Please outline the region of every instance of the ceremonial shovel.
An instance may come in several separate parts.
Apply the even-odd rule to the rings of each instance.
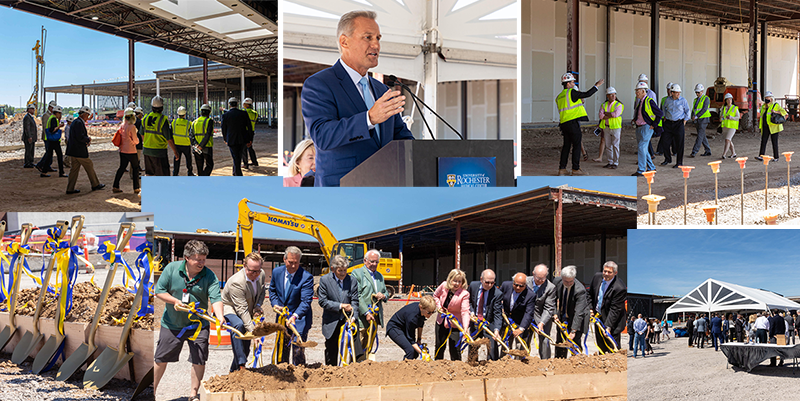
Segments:
[[[10,299],[8,299],[9,323],[0,333],[0,350],[2,350],[15,333],[17,329],[15,322],[16,304],[17,296],[19,285],[19,271],[24,263],[24,254],[19,254],[16,266],[10,266],[9,274],[12,274],[16,279],[14,282],[9,294]],[[26,223],[21,226],[22,227],[20,247],[27,245],[28,240],[33,230],[33,225]]]

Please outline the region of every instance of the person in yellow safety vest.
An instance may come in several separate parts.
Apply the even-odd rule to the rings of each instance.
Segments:
[[[676,162],[673,168],[679,168],[683,163],[685,139],[685,124],[691,119],[691,108],[687,100],[681,96],[682,90],[679,84],[673,84],[670,92],[670,96],[662,100],[661,108],[664,113],[664,118],[662,119],[664,132],[662,136],[664,142],[665,158],[661,165],[664,166],[672,163],[673,151],[676,157]]]
[[[210,176],[214,166],[213,157],[213,146],[214,120],[210,117],[211,107],[207,104],[203,104],[200,108],[201,116],[192,122],[190,128],[190,132],[192,136],[193,150],[199,176]]]
[[[243,103],[244,109],[248,114],[252,125],[253,133],[255,133],[255,126],[259,115],[253,108],[253,100],[249,97],[244,99]],[[258,166],[258,161],[255,153],[254,148],[251,143],[251,146],[245,148],[245,151],[243,152],[242,159],[243,168],[249,169],[248,158],[248,154],[249,152],[250,162],[253,166]]]
[[[162,114],[163,110],[163,98],[157,95],[151,100],[152,112],[146,115],[143,119],[142,126],[144,130],[144,139],[143,152],[145,160],[145,171],[148,176],[169,176],[170,174],[167,146],[172,149],[173,153],[177,155],[177,150],[173,141],[173,133],[167,117]]]
[[[622,124],[622,114],[624,110],[624,105],[616,98],[617,90],[613,87],[608,87],[606,93],[607,100],[601,105],[599,113],[600,127],[604,131],[605,143],[605,149],[608,162],[603,168],[618,169],[619,161],[619,147]]]
[[[176,148],[174,165],[172,175],[177,176],[179,175],[180,165],[182,156],[185,157],[188,174],[188,176],[194,176],[192,165],[192,158],[191,145],[189,129],[189,122],[186,118],[186,109],[184,106],[180,106],[177,110],[178,117],[172,121],[173,140]]]
[[[765,95],[765,103],[761,106],[759,128],[762,133],[761,144],[759,154],[756,158],[758,160],[764,160],[761,156],[765,154],[767,141],[771,139],[774,156],[773,161],[779,161],[778,138],[779,132],[783,131],[783,125],[773,123],[772,118],[773,114],[782,114],[785,118],[788,114],[775,100],[771,91],[767,91]]]
[[[53,158],[53,151],[57,156],[57,160],[59,168],[59,177],[68,177],[64,172],[64,164],[61,146],[61,140],[63,123],[61,122],[62,110],[61,106],[55,105],[47,120],[42,120],[42,124],[45,129],[46,134],[45,141],[45,153],[39,162],[35,166],[40,173],[40,177],[50,177],[46,173],[52,170],[51,165]]]
[[[653,156],[660,156],[664,154],[664,147],[667,142],[662,134],[660,138]],[[674,83],[670,82],[666,85],[667,93],[666,91],[666,96],[662,97],[659,106],[664,111],[664,106],[665,100],[671,96],[671,89]],[[663,119],[659,122],[659,126],[663,128]],[[671,151],[670,149],[670,154],[672,154]]]
[[[700,156],[709,156],[712,154],[708,142],[706,135],[706,128],[710,120],[711,115],[709,110],[710,102],[710,98],[704,94],[704,86],[698,83],[695,87],[696,98],[693,103],[692,114],[692,121],[694,121],[697,129],[697,137],[691,153],[688,157],[695,157],[700,148],[701,144],[706,151]]]
[[[663,113],[658,107],[654,99],[647,96],[647,83],[643,82],[639,82],[636,87],[636,105],[632,124],[636,126],[636,135],[638,144],[637,163],[637,170],[632,176],[643,176],[642,172],[655,170],[648,148],[654,131],[659,132],[664,130],[658,126],[659,120],[663,117]]]
[[[560,158],[558,176],[570,175],[566,168],[570,153],[572,153],[572,168],[571,175],[587,175],[580,168],[580,161],[582,145],[582,134],[579,121],[589,121],[588,116],[581,99],[592,96],[605,81],[601,78],[592,88],[585,92],[581,92],[575,89],[576,83],[574,76],[570,73],[566,73],[561,77],[561,81],[563,88],[562,92],[556,97],[555,102],[559,111],[559,127],[564,139]]]
[[[730,93],[726,93],[724,97],[724,104],[720,112],[722,132],[725,136],[725,143],[721,159],[725,159],[729,148],[731,153],[730,159],[737,157],[732,139],[738,127],[740,115],[737,105],[733,104],[733,95]]]

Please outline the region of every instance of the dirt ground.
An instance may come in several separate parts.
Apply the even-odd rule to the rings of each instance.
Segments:
[[[612,354],[548,360],[531,359],[524,362],[519,360],[505,359],[497,361],[482,361],[476,367],[464,362],[442,360],[429,362],[418,360],[376,362],[368,361],[343,367],[322,366],[318,363],[310,366],[295,366],[286,364],[272,365],[263,368],[237,371],[227,375],[212,377],[207,383],[207,389],[214,392],[239,391],[243,390],[260,391],[280,390],[295,388],[314,388],[335,387],[344,385],[356,386],[414,384],[429,382],[456,381],[484,378],[526,377],[535,375],[592,373],[613,371],[618,372],[626,370],[626,363],[624,354]]]
[[[98,191],[91,191],[88,179],[84,171],[80,172],[76,188],[82,191],[78,194],[66,195],[67,178],[59,178],[57,173],[51,173],[49,178],[40,178],[37,169],[23,169],[24,147],[20,139],[20,133],[15,124],[0,126],[0,180],[3,184],[3,189],[0,193],[0,203],[5,210],[22,211],[61,211],[90,210],[98,212],[109,211],[139,211],[141,207],[141,197],[133,193],[132,182],[128,174],[122,177],[120,188],[125,192],[114,194],[111,190],[115,174],[119,164],[118,150],[110,142],[115,128],[90,128],[90,136],[94,139],[88,150],[100,183],[106,184],[106,188]],[[278,162],[277,149],[277,130],[257,125],[254,144],[259,166],[243,171],[244,175],[277,175]],[[211,175],[218,176],[230,176],[232,171],[232,161],[229,150],[222,139],[220,133],[216,131],[214,150],[215,168]],[[37,163],[45,153],[43,143],[39,140],[35,149],[34,159]],[[185,161],[182,160],[181,176],[186,174]],[[147,190],[146,179],[143,179],[143,191]],[[57,161],[51,165],[57,169]],[[65,173],[69,174],[69,168],[65,168]]]
[[[732,394],[734,399],[768,400],[775,399],[768,389],[795,388],[800,376],[800,370],[788,359],[783,367],[770,367],[768,359],[749,373],[745,370],[727,365],[727,359],[721,351],[714,351],[713,346],[701,349],[688,347],[687,337],[669,339],[659,344],[653,344],[654,354],[643,358],[632,359],[632,352],[628,352],[628,400],[650,400],[654,399],[673,400],[718,400]]]

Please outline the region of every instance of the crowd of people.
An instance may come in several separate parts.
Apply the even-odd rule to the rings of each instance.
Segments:
[[[185,159],[187,175],[194,176],[194,166],[199,176],[209,176],[214,168],[213,153],[214,121],[211,117],[211,107],[207,104],[200,106],[200,116],[191,122],[186,118],[187,110],[183,105],[177,108],[177,117],[171,121],[164,114],[164,100],[160,95],[151,99],[151,112],[147,114],[132,101],[123,112],[123,120],[113,140],[114,145],[119,148],[120,162],[114,181],[113,193],[124,192],[119,188],[120,180],[126,171],[130,173],[135,194],[140,194],[140,176],[176,176],[180,174],[182,159]],[[75,189],[81,166],[88,175],[92,191],[103,189],[106,185],[99,182],[89,152],[92,139],[86,130],[93,112],[87,105],[79,108],[77,120],[73,115],[63,116],[64,109],[52,100],[41,118],[41,137],[45,147],[44,156],[34,165],[34,149],[39,137],[35,120],[36,106],[30,103],[23,118],[22,141],[25,147],[23,168],[35,168],[43,179],[51,176],[47,173],[58,172],[58,177],[68,178],[66,194],[78,194],[81,189]],[[253,100],[247,97],[243,103],[244,110],[239,110],[239,100],[235,97],[228,100],[228,110],[222,115],[221,128],[223,139],[228,146],[233,160],[233,175],[242,175],[242,167],[259,166],[252,144],[258,114],[253,108]],[[173,164],[170,170],[169,149],[173,152]],[[66,144],[66,151],[62,153],[62,143]],[[57,162],[58,170],[53,168],[53,162]],[[65,173],[65,166],[70,169],[69,174]]]
[[[443,359],[447,350],[451,360],[461,360],[460,327],[471,332],[474,339],[489,338],[488,360],[500,359],[497,339],[513,344],[530,344],[535,329],[550,334],[554,322],[560,325],[558,341],[573,341],[581,350],[585,343],[580,340],[588,331],[590,317],[597,313],[617,345],[625,325],[626,285],[617,277],[618,265],[612,261],[605,262],[601,272],[595,274],[588,288],[576,278],[576,266],[566,266],[551,281],[549,268],[543,264],[537,265],[529,278],[525,273],[517,273],[512,280],[497,285],[495,272],[488,268],[481,273],[480,280],[469,283],[463,270],[453,269],[432,295],[423,295],[418,302],[409,303],[386,320],[383,311],[389,296],[383,276],[378,269],[381,253],[373,248],[364,255],[363,266],[348,273],[349,261],[343,256],[334,256],[330,262],[331,272],[319,279],[318,302],[323,311],[321,332],[325,338],[324,363],[335,366],[346,358],[340,354],[340,337],[354,327],[353,354],[356,362],[366,361],[379,326],[386,328],[386,334],[404,353],[404,359],[417,359],[429,355],[434,359]],[[220,322],[224,322],[243,333],[252,332],[268,307],[276,312],[276,322],[297,330],[298,341],[276,341],[272,363],[306,364],[305,349],[296,342],[307,342],[313,319],[314,277],[299,265],[303,252],[295,246],[286,247],[283,259],[284,264],[274,268],[269,283],[262,268],[263,260],[257,251],[246,256],[241,269],[227,280],[222,290],[215,274],[205,266],[208,248],[202,241],[192,240],[186,243],[182,260],[166,265],[155,287],[155,296],[166,303],[155,353],[155,370],[154,383],[157,388],[169,362],[177,362],[184,342],[188,342],[192,389],[190,399],[196,397],[208,357],[209,325],[205,320],[192,319],[185,309],[207,311]],[[230,371],[244,369],[251,350],[260,347],[262,339],[246,341],[232,335],[232,359]],[[425,322],[436,313],[434,353],[428,354],[422,335]],[[551,357],[549,339],[538,335],[539,341],[538,354],[543,360]],[[604,352],[614,351],[610,342],[595,338],[597,345]],[[555,358],[567,358],[567,350],[556,348]]]
[[[691,105],[682,95],[681,85],[669,82],[666,87],[666,95],[658,103],[656,94],[649,86],[649,78],[644,74],[640,74],[635,89],[633,113],[631,124],[636,129],[637,151],[637,169],[632,176],[642,176],[645,171],[655,170],[654,157],[663,156],[662,167],[673,163],[673,168],[684,166],[685,127],[690,121],[695,125],[697,136],[688,157],[713,155],[705,132],[711,118],[710,106],[711,100],[705,93],[705,87],[699,83],[695,85],[694,90],[696,96]],[[586,175],[580,168],[581,153],[585,162],[589,157],[583,149],[580,121],[590,121],[582,100],[595,94],[603,83],[602,79],[586,92],[582,92],[578,89],[575,75],[566,72],[561,79],[563,89],[555,99],[559,114],[559,125],[564,141],[561,152],[558,175]],[[605,152],[607,163],[603,168],[616,169],[619,165],[619,145],[625,107],[614,87],[607,87],[606,98],[599,108],[599,134],[601,138],[599,156],[593,161],[602,162]],[[765,154],[767,142],[771,140],[775,163],[780,159],[778,144],[779,134],[783,129],[782,123],[789,114],[775,100],[772,92],[766,91],[763,103],[759,101],[757,106],[760,110],[759,129],[762,134],[760,149],[755,159],[762,161]],[[726,93],[723,99],[724,104],[719,111],[721,128],[726,140],[721,153],[721,159],[738,157],[732,140],[739,127],[740,113],[731,93]],[[651,143],[652,137],[660,137],[655,149]],[[571,171],[567,170],[567,163],[571,153],[572,157]]]

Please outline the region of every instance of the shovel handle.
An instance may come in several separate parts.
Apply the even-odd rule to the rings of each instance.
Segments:
[[[20,253],[16,266],[11,266],[12,270],[11,274],[13,274],[15,278],[13,287],[11,290],[11,299],[8,306],[9,314],[9,320],[10,326],[16,327],[15,321],[17,294],[18,296],[19,287],[20,283],[19,274],[25,259],[25,255]],[[33,231],[33,225],[29,223],[24,223],[22,226],[20,246],[26,245]]]
[[[488,334],[506,350],[507,350],[508,352],[509,348],[499,337],[495,336],[495,334],[489,327],[483,326],[483,330]],[[477,324],[479,324],[479,320],[475,317],[471,317],[473,318],[471,320]]]
[[[1,241],[6,229],[6,222],[4,221],[0,221],[0,241]]]
[[[133,303],[130,310],[124,327],[122,333],[119,344],[118,353],[118,360],[120,360],[126,353],[125,349],[126,341],[130,332],[131,327],[134,320],[134,317],[140,308],[143,295],[146,286],[142,282],[137,290]]]
[[[45,276],[43,281],[33,319],[34,323],[34,331],[35,335],[39,335],[39,319],[41,312],[41,308],[43,304],[49,285],[52,269],[55,263],[55,252],[53,252],[49,261],[48,266],[46,269]],[[68,227],[68,222],[61,220],[56,223],[56,226],[61,228],[61,233],[57,239],[55,240],[60,241],[64,236]]]
[[[474,341],[471,337],[468,332],[465,331],[459,323],[457,319],[448,319],[453,326],[464,335],[467,340],[468,343],[472,343]],[[445,309],[440,309],[441,314],[442,313],[446,313]]]
[[[248,338],[238,330],[224,323],[220,323],[219,326],[231,331],[239,337],[243,337]],[[199,314],[198,312],[197,316],[212,323],[217,324],[217,320],[214,318],[206,314]],[[177,304],[173,305],[176,310],[189,313],[192,313],[191,309],[186,308],[182,307]]]
[[[72,217],[72,222],[70,228],[71,228],[71,232],[70,247],[75,246],[80,235],[82,230],[85,218],[83,215],[77,215]],[[88,255],[86,255],[86,256],[88,260]]]

